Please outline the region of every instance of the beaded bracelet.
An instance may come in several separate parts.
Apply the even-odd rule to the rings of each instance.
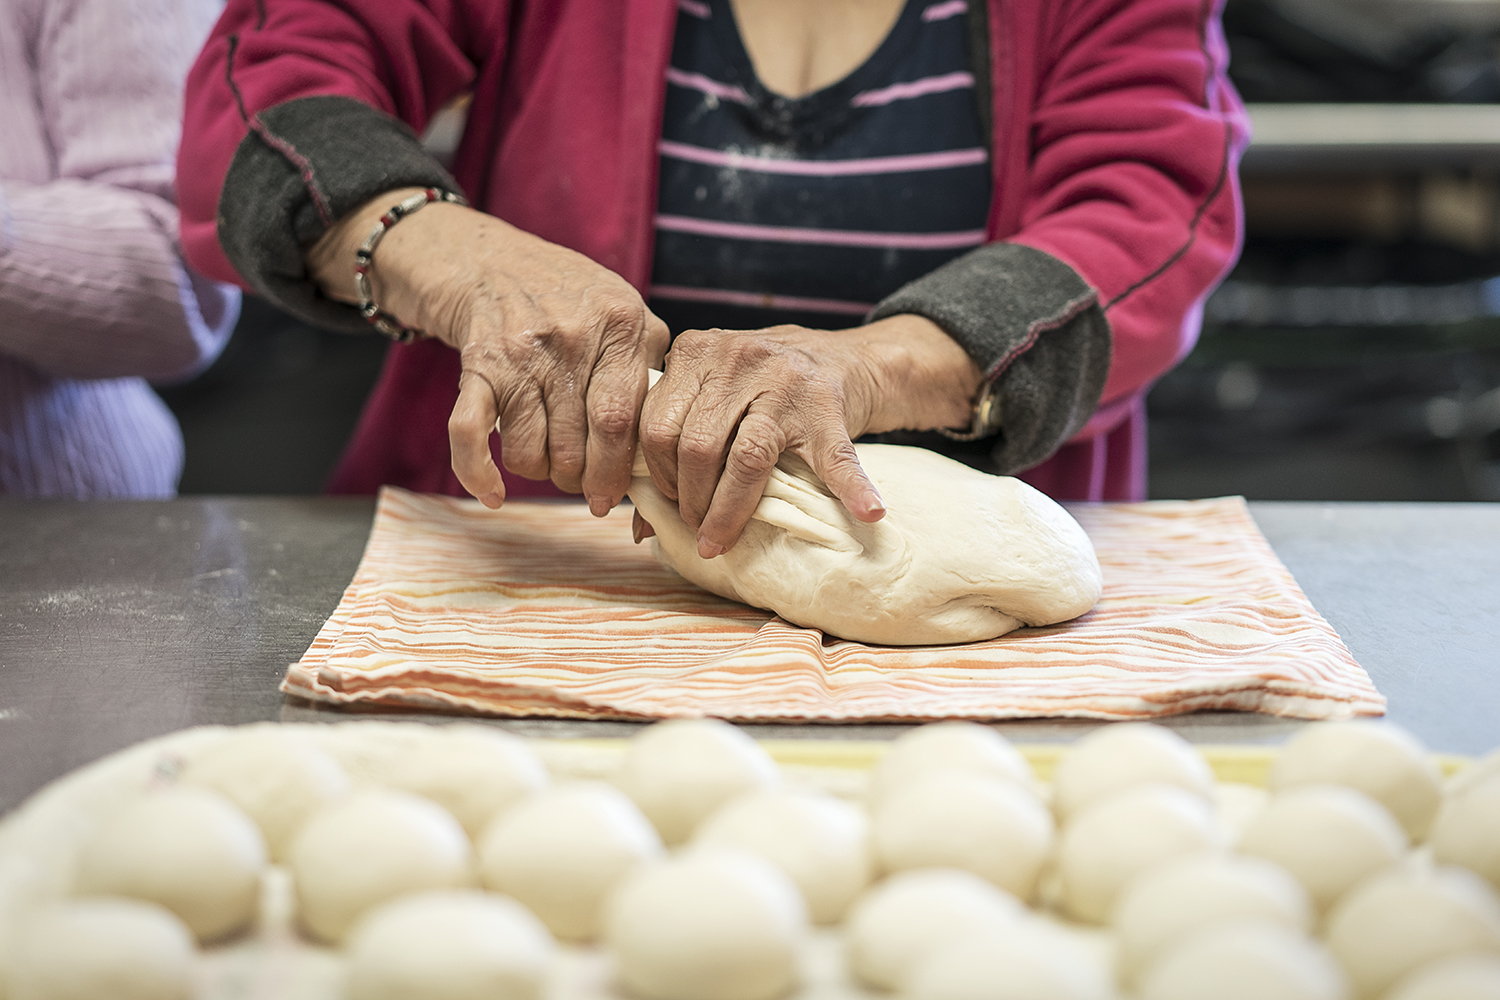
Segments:
[[[467,201],[459,194],[434,188],[427,188],[423,192],[408,197],[385,212],[356,252],[355,276],[354,280],[361,315],[380,332],[395,341],[405,343],[426,336],[425,331],[405,326],[394,316],[381,310],[373,301],[368,275],[375,250],[388,230],[397,222],[432,202],[441,201],[468,206]]]

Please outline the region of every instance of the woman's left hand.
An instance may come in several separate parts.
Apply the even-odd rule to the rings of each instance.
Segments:
[[[639,426],[640,447],[657,487],[678,503],[683,520],[698,532],[698,550],[703,559],[721,555],[740,538],[783,451],[801,456],[857,520],[871,523],[886,513],[878,491],[861,468],[852,440],[864,434],[894,429],[966,428],[981,374],[965,352],[935,324],[921,316],[901,315],[847,330],[825,331],[787,325],[752,331],[686,331],[677,338],[667,356],[664,376],[646,397]]]

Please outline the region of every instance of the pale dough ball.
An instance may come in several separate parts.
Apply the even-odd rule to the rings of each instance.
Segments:
[[[1403,977],[1436,960],[1469,952],[1500,952],[1500,900],[1484,880],[1465,869],[1443,866],[1428,872],[1398,868],[1371,878],[1347,894],[1329,915],[1325,934],[1328,945],[1348,973],[1359,998],[1377,997]]]
[[[1206,760],[1198,750],[1171,730],[1148,723],[1124,723],[1105,726],[1080,739],[1060,758],[1053,777],[1053,808],[1061,822],[1066,823],[1070,817],[1089,805],[1120,791],[1147,783],[1174,785],[1210,801],[1214,792],[1214,776]]]
[[[442,890],[402,896],[372,909],[354,928],[348,942],[348,1000],[542,1000],[547,974],[554,947],[548,932],[531,912],[514,900],[472,890]]]
[[[1305,889],[1284,869],[1260,858],[1230,855],[1206,854],[1186,858],[1158,867],[1131,883],[1121,897],[1114,914],[1117,964],[1123,981],[1132,984],[1157,957],[1188,936],[1219,923],[1249,919],[1279,924],[1303,934],[1312,926],[1313,911]]]
[[[1423,746],[1405,730],[1389,722],[1357,720],[1311,724],[1287,742],[1273,762],[1268,782],[1273,792],[1313,784],[1336,784],[1355,788],[1385,806],[1401,825],[1413,842],[1423,839],[1441,802],[1441,774]]]
[[[895,874],[878,883],[856,902],[845,927],[849,969],[859,981],[879,989],[903,990],[916,967],[944,944],[971,932],[991,932],[991,937],[1008,933],[1026,914],[1019,900],[970,872],[951,869],[924,869]]]
[[[289,862],[296,892],[299,922],[313,937],[326,942],[339,943],[363,912],[388,899],[408,892],[465,887],[473,881],[470,842],[455,818],[431,800],[396,790],[358,791],[322,809],[305,824],[292,845]]]
[[[1105,965],[1061,931],[1035,919],[1022,919],[1002,931],[989,930],[963,934],[937,948],[914,968],[908,995],[915,1000],[1115,1000]]]
[[[1500,1000],[1500,955],[1473,954],[1453,957],[1426,966],[1403,979],[1383,1000]]]
[[[449,811],[476,842],[492,819],[550,784],[550,778],[543,764],[521,738],[498,730],[477,726],[452,726],[439,731],[434,738],[395,760],[383,777],[384,784],[429,798]]]
[[[1347,979],[1327,950],[1304,934],[1279,923],[1250,921],[1221,924],[1185,939],[1165,953],[1147,969],[1138,995],[1141,1000],[1341,1000],[1349,996]]]
[[[1142,785],[1101,800],[1076,815],[1063,830],[1056,859],[1064,909],[1075,918],[1092,923],[1107,921],[1122,890],[1131,880],[1168,861],[1222,846],[1224,835],[1210,806],[1200,797],[1175,785]]]
[[[9,1000],[189,1000],[194,994],[193,975],[195,952],[191,931],[178,917],[157,904],[122,898],[94,898],[69,901],[38,911],[20,931],[12,958]]]
[[[190,761],[179,776],[183,783],[209,788],[225,796],[247,814],[262,830],[272,862],[283,863],[297,830],[316,809],[350,791],[350,779],[338,761],[305,734],[288,731],[275,724],[240,729]]]
[[[1484,876],[1495,888],[1500,889],[1500,773],[1448,795],[1434,822],[1429,840],[1435,859],[1440,862],[1462,866]]]
[[[605,942],[616,962],[620,984],[642,1000],[766,1000],[783,995],[796,985],[798,950],[807,929],[806,907],[794,883],[774,865],[744,851],[705,847],[639,868],[624,881],[607,905]]]
[[[749,793],[730,801],[700,826],[694,843],[743,849],[766,859],[787,874],[803,893],[812,921],[819,924],[837,923],[873,877],[868,819],[859,808],[825,793],[774,789]]]
[[[177,787],[147,794],[107,818],[82,846],[78,854],[74,891],[76,895],[121,895],[158,903],[177,914],[201,942],[213,941],[245,929],[255,919],[259,904],[261,876],[267,864],[265,842],[256,824],[224,797],[205,788]]]
[[[875,850],[881,868],[888,872],[934,867],[957,868],[973,872],[1025,901],[1033,897],[1053,839],[1053,821],[1047,809],[1031,791],[1020,784],[969,771],[931,771],[920,781],[905,784],[888,794],[876,811],[873,822]]]
[[[1462,792],[1477,784],[1500,776],[1500,749],[1496,749],[1462,769],[1449,780],[1445,790],[1450,795]]]
[[[1030,786],[1035,778],[1033,769],[1024,756],[1002,735],[989,727],[970,722],[954,721],[921,726],[898,737],[871,771],[869,799],[875,805],[894,789],[935,770],[965,769]]]
[[[617,782],[654,824],[668,846],[686,841],[704,819],[733,797],[748,791],[769,787],[780,780],[777,765],[755,740],[738,728],[716,719],[670,720],[647,727],[631,740]]]
[[[1405,833],[1384,808],[1364,794],[1348,787],[1330,785],[1299,788],[1278,795],[1247,824],[1236,847],[1240,852],[1269,860],[1285,868],[1306,888],[1319,912],[1325,911],[1361,879],[1396,863],[1407,849]]]
[[[604,900],[609,893],[634,867],[663,855],[660,836],[632,801],[619,790],[602,782],[567,785],[533,796],[498,818],[484,831],[479,844],[480,876],[485,887],[514,897],[537,915],[556,936],[573,941],[590,941],[600,933]]]

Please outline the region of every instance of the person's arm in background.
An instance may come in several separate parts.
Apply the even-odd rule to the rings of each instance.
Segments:
[[[1015,234],[967,254],[893,294],[871,313],[874,319],[910,312],[931,318],[964,347],[999,393],[1003,430],[994,440],[993,458],[1000,472],[1018,472],[1041,462],[1066,442],[1106,433],[1125,417],[1134,399],[1191,349],[1197,334],[1202,302],[1232,264],[1238,252],[1241,224],[1236,167],[1248,137],[1248,120],[1225,75],[1227,53],[1213,0],[1062,0],[1031,4],[1043,39],[1032,74],[1036,90],[1032,107],[996,111],[997,156],[1008,127],[1031,135],[1030,159],[1001,165],[1004,184],[995,191],[1002,217],[1013,203]],[[1011,24],[991,24],[989,36],[1004,38]],[[1001,77],[996,89],[1003,95],[1011,81]]]
[[[239,292],[190,272],[181,259],[173,194],[174,153],[179,134],[182,80],[218,9],[213,0],[74,0],[35,5],[42,12],[36,43],[36,96],[56,165],[56,179],[43,183],[0,181],[0,351],[54,377],[105,378],[137,375],[156,380],[182,379],[205,367],[224,347],[238,314]]]

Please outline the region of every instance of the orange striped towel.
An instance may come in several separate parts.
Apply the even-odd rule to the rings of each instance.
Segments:
[[[1381,714],[1385,700],[1271,550],[1240,498],[1073,507],[1096,546],[1105,577],[1104,598],[1088,615],[1059,626],[1020,630],[991,641],[948,647],[877,647],[838,640],[700,590],[656,564],[648,545],[631,543],[628,507],[596,520],[582,504],[511,503],[494,513],[473,502],[384,489],[365,555],[339,606],[281,686],[289,694],[331,704],[416,707],[508,716],[639,718],[708,715],[743,721],[993,719],[1052,716],[1110,719],[1148,718],[1205,709],[1249,710],[1308,719]]]

